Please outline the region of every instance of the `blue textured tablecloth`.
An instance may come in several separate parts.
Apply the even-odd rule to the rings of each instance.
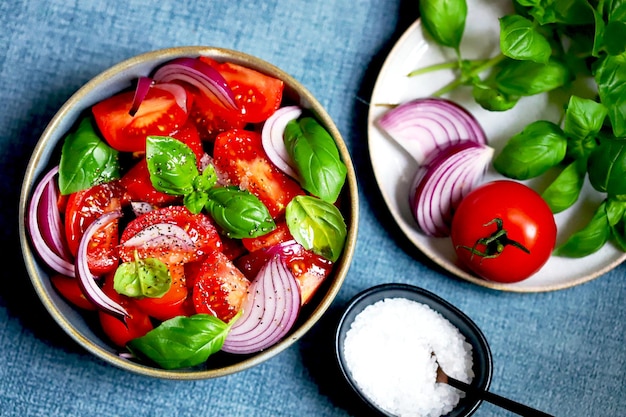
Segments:
[[[302,0],[200,1],[3,0],[0,4],[0,210],[4,265],[0,285],[0,416],[334,416],[361,415],[339,379],[332,355],[332,331],[341,307],[360,290],[383,282],[407,282],[429,289],[461,308],[482,328],[492,348],[495,366],[491,390],[562,417],[626,416],[626,324],[626,289],[624,265],[586,284],[558,292],[523,294],[495,291],[452,278],[426,260],[401,236],[381,200],[369,163],[366,132],[367,103],[379,68],[394,42],[417,17],[417,1],[363,0],[306,1]],[[322,322],[296,345],[258,367],[223,378],[200,381],[170,381],[137,376],[108,365],[83,351],[48,317],[31,286],[18,248],[17,209],[22,176],[35,143],[54,113],[83,83],[113,64],[137,54],[160,48],[183,45],[211,45],[241,50],[274,63],[302,82],[327,108],[349,145],[359,176],[361,209],[360,230],[354,263],[336,301]],[[475,414],[480,417],[512,415],[487,403]]]

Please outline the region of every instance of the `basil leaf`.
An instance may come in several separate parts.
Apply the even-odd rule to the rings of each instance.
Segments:
[[[564,131],[568,136],[580,139],[584,139],[591,135],[597,134],[601,129],[607,114],[609,110],[602,104],[590,99],[581,98],[573,95],[570,98],[565,115]]]
[[[266,206],[254,195],[248,191],[232,186],[227,187],[216,187],[207,192],[208,200],[206,206],[207,210],[218,225],[225,231],[227,236],[238,239],[261,236],[273,230],[276,226]]]
[[[284,140],[286,148],[296,166],[302,187],[314,195],[331,203],[336,201],[345,182],[347,169],[340,157],[336,144],[328,132],[313,117],[305,117],[298,120],[292,120],[287,124],[284,134]]]
[[[605,28],[604,35],[604,42],[607,52],[611,55],[618,55],[623,53],[626,49],[626,23],[622,22],[612,21],[607,24]]]
[[[607,216],[612,235],[616,244],[621,250],[626,252],[626,201],[624,201],[625,196],[620,196],[620,198],[607,198]]]
[[[553,90],[564,85],[571,80],[572,75],[566,65],[555,59],[551,59],[545,64],[529,61],[521,61],[509,59],[502,61],[501,70],[495,76],[496,87],[499,91],[510,96],[529,96]]]
[[[204,363],[213,354],[220,350],[232,324],[225,323],[216,317],[208,314],[197,314],[189,317],[179,316],[165,321],[142,337],[131,340],[127,345],[130,351],[137,356],[148,359],[165,369],[175,369],[195,366]]]
[[[606,202],[602,202],[598,207],[589,223],[569,237],[565,243],[554,250],[554,255],[573,258],[577,258],[586,256],[596,252],[607,242],[611,235],[611,231],[606,210]]]
[[[617,56],[607,56],[601,61],[596,69],[595,76],[595,80],[598,86],[598,92],[601,102],[608,107],[608,115],[612,126],[613,132],[616,137],[621,137],[626,136],[626,55],[622,54]]]
[[[341,212],[332,204],[312,196],[297,196],[286,206],[286,221],[290,232],[296,241],[305,248],[333,262],[338,259],[344,246],[347,233],[347,228]]]
[[[161,298],[164,294],[168,292],[171,286],[171,277],[167,265],[158,259],[154,258],[139,259],[135,253],[135,260],[131,262],[125,262],[118,266],[114,276],[114,289],[120,294],[135,298],[141,298],[145,297],[154,298]]]
[[[567,146],[567,139],[560,127],[549,121],[540,120],[531,123],[520,133],[510,138],[501,152],[494,160],[493,165],[496,170],[507,177],[522,180],[536,177],[544,173],[549,169],[559,164],[565,157]]]
[[[146,159],[152,185],[159,191],[173,195],[185,195],[192,192],[194,180],[199,174],[196,163],[196,157],[192,150],[182,142],[171,137],[163,136],[148,136],[146,142]]]
[[[541,63],[547,63],[552,53],[552,49],[548,41],[535,27],[531,21],[520,15],[507,15],[499,18],[500,26],[500,47],[503,54],[513,59],[522,60],[529,60]]]
[[[559,213],[572,206],[577,200],[580,194],[586,174],[586,165],[584,160],[580,159],[574,161],[567,166],[547,188],[543,191],[542,196],[549,206],[553,213]]]
[[[66,136],[62,149],[59,168],[59,183],[60,193],[64,195],[87,189],[93,186],[120,178],[119,152],[112,148],[100,138],[96,131],[96,127],[91,117],[85,117],[80,122],[76,130]]]
[[[424,28],[427,32],[438,44],[453,48],[458,51],[464,31],[467,14],[467,4],[465,0],[419,0],[419,10],[422,23]]]
[[[621,195],[626,194],[626,140],[607,137],[600,137],[598,146],[594,148],[589,157],[587,171],[588,169],[590,183],[595,189],[601,192],[605,192],[611,195]]]

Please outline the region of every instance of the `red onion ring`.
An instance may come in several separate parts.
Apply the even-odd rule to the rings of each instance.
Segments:
[[[129,247],[145,247],[162,246],[179,248],[185,251],[192,251],[196,248],[192,239],[186,231],[178,225],[165,223],[157,223],[149,226],[141,230],[122,244],[122,246]]]
[[[87,262],[87,248],[92,237],[102,228],[121,217],[121,211],[114,211],[103,214],[87,227],[79,243],[76,257],[75,268],[75,273],[81,288],[86,297],[100,309],[105,312],[121,319],[122,320],[129,315],[125,308],[105,294],[96,282],[96,278],[90,271]]]
[[[300,290],[297,280],[288,268],[281,256],[277,255],[269,259],[251,284],[242,306],[243,314],[232,327],[223,344],[222,350],[229,353],[244,354],[257,352],[271,347],[284,337],[290,330],[297,319],[300,309]]]
[[[178,84],[174,83],[160,83],[154,85],[153,88],[154,88],[169,92],[173,95],[179,107],[188,113],[189,109],[189,99],[187,90],[182,86]]]
[[[138,110],[141,104],[145,98],[153,83],[153,81],[150,77],[142,76],[138,78],[136,87],[135,92],[129,113],[132,116],[134,116]]]
[[[63,228],[60,215],[56,201],[58,197],[58,190],[53,180],[58,171],[59,167],[55,165],[41,180],[35,188],[30,202],[28,214],[28,228],[32,243],[39,256],[50,268],[59,273],[74,278],[74,266],[71,261],[71,257],[63,239]]]
[[[232,109],[237,109],[234,95],[223,76],[215,69],[209,65],[195,58],[178,58],[166,63],[155,72],[153,78],[157,83],[164,83],[176,81],[182,81],[190,84],[197,88],[205,95],[209,97],[214,96],[227,108]]]
[[[287,151],[284,141],[284,134],[285,128],[289,121],[296,119],[302,114],[302,108],[295,106],[286,106],[278,109],[267,119],[262,128],[262,143],[265,151],[271,162],[288,175],[297,180],[298,176],[295,165]]]

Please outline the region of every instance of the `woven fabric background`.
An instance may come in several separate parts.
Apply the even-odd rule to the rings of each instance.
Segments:
[[[382,62],[404,30],[418,17],[417,0],[333,0],[316,2],[303,0],[201,1],[3,0],[0,4],[0,236],[3,243],[4,266],[0,284],[0,417],[105,416],[333,416],[364,415],[339,378],[332,351],[333,329],[342,308],[358,291],[384,282],[405,282],[425,287],[458,306],[482,328],[491,346],[495,364],[491,390],[562,417],[619,416],[626,415],[626,289],[624,265],[586,284],[557,292],[522,294],[494,291],[449,276],[418,253],[402,236],[382,202],[369,162],[366,131],[367,103]],[[213,380],[195,381],[158,380],[126,373],[91,356],[71,340],[46,313],[30,284],[19,249],[17,226],[19,191],[28,159],[42,131],[59,107],[85,82],[117,62],[154,49],[187,45],[210,45],[240,50],[271,62],[300,80],[326,107],[348,143],[359,177],[361,212],[359,236],[354,263],[336,301],[321,322],[299,342],[276,357],[248,371]],[[474,415],[481,417],[510,415],[487,403]]]

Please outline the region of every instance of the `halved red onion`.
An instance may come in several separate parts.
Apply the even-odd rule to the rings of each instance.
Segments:
[[[295,169],[295,165],[287,151],[284,142],[284,133],[287,123],[292,120],[297,119],[302,113],[302,109],[298,106],[293,105],[280,108],[269,117],[264,124],[262,130],[262,143],[265,151],[269,159],[281,170],[293,178],[297,179],[298,175]]]
[[[142,76],[137,79],[137,84],[135,90],[135,92],[129,113],[132,116],[134,116],[138,110],[141,104],[145,98],[153,83],[153,81],[150,77]]]
[[[128,314],[125,308],[105,294],[96,282],[96,278],[89,269],[87,259],[87,251],[91,238],[102,228],[121,217],[121,211],[114,211],[103,214],[87,227],[79,243],[75,264],[75,273],[81,288],[85,296],[103,311],[119,318],[123,320]]]
[[[487,139],[483,129],[473,115],[456,103],[446,99],[433,97],[416,99],[399,105],[384,113],[377,121],[378,127],[406,150],[419,164],[423,163],[433,151],[444,149],[449,145],[465,140],[481,144],[487,144]]]
[[[28,218],[28,228],[32,243],[40,257],[50,268],[63,275],[74,277],[74,265],[64,240],[63,227],[57,204],[58,189],[54,180],[59,168],[56,166],[47,172],[35,188],[29,205]]]
[[[195,246],[193,241],[187,232],[181,227],[175,224],[163,223],[157,223],[149,226],[143,229],[122,244],[122,246],[129,247],[143,247],[164,246],[174,248],[179,248],[183,250],[193,250]]]
[[[417,171],[411,189],[409,200],[411,211],[422,232],[429,236],[436,237],[444,237],[449,235],[452,218],[454,211],[464,196],[481,183],[495,150],[489,146],[469,141],[464,141],[459,143],[453,144],[442,150],[432,154]]]
[[[234,324],[224,342],[222,350],[229,353],[246,354],[257,352],[269,348],[281,340],[289,331],[297,319],[300,309],[300,290],[297,280],[285,264],[283,257],[276,255],[269,259],[250,285],[247,296],[242,305],[243,314]]]
[[[215,69],[206,63],[196,58],[178,58],[164,64],[154,73],[153,78],[157,83],[164,83],[176,81],[180,81],[188,83],[199,89],[205,95],[209,97],[214,96],[226,107],[232,109],[237,109],[233,93],[223,76]]]

